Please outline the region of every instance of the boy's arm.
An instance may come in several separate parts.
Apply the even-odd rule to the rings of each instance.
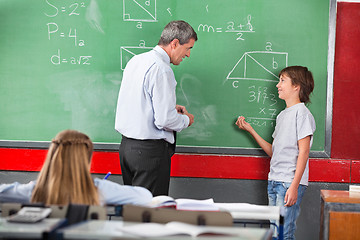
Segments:
[[[298,187],[300,183],[303,174],[309,157],[311,136],[308,136],[304,138],[299,140],[298,143],[299,149],[299,153],[296,166],[295,175],[293,180],[289,188],[286,193],[284,200],[285,204],[285,206],[291,206],[295,204],[297,200],[298,191]]]
[[[259,145],[265,152],[267,155],[271,157],[272,155],[272,145],[266,141],[254,130],[250,124],[246,122],[244,117],[242,116],[241,116],[237,119],[236,124],[240,129],[242,129],[248,131],[256,141]]]

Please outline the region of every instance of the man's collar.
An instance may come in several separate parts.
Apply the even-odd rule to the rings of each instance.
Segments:
[[[158,53],[159,53],[162,59],[166,62],[170,64],[170,58],[168,54],[167,54],[165,50],[158,45],[154,47],[154,50]]]

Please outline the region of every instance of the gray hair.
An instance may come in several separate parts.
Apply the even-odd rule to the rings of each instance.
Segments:
[[[177,20],[179,21],[173,21],[167,24],[164,29],[159,40],[158,45],[166,46],[167,45],[172,41],[175,39],[178,39],[180,44],[182,45],[188,43],[190,39],[195,39],[193,40],[197,41],[197,35],[193,28],[186,22],[181,20]]]

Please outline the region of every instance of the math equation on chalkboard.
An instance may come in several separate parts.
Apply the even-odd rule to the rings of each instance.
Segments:
[[[47,17],[48,21],[46,24],[47,28],[47,38],[49,41],[56,40],[62,40],[65,42],[66,50],[66,54],[64,50],[59,48],[55,45],[52,53],[49,58],[51,63],[54,65],[68,64],[77,65],[91,65],[92,55],[80,55],[74,56],[68,52],[75,52],[71,50],[72,46],[74,48],[82,47],[86,46],[86,42],[80,35],[76,26],[68,27],[62,25],[59,17],[66,18],[75,18],[80,17],[85,14],[85,11],[88,7],[86,2],[71,2],[67,3],[61,2],[50,2],[49,0],[45,0],[46,7],[43,14]]]

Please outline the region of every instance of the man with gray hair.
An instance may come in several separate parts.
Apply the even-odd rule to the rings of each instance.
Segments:
[[[150,51],[133,57],[128,63],[124,71],[118,98],[115,123],[115,129],[123,135],[119,151],[121,168],[124,184],[128,185],[143,186],[150,190],[154,196],[163,195],[168,195],[169,187],[171,158],[175,151],[176,133],[190,126],[194,121],[194,116],[188,112],[184,106],[176,105],[176,80],[170,64],[177,65],[186,57],[190,57],[190,52],[197,38],[197,34],[191,26],[185,21],[172,21],[165,26],[157,46]]]

